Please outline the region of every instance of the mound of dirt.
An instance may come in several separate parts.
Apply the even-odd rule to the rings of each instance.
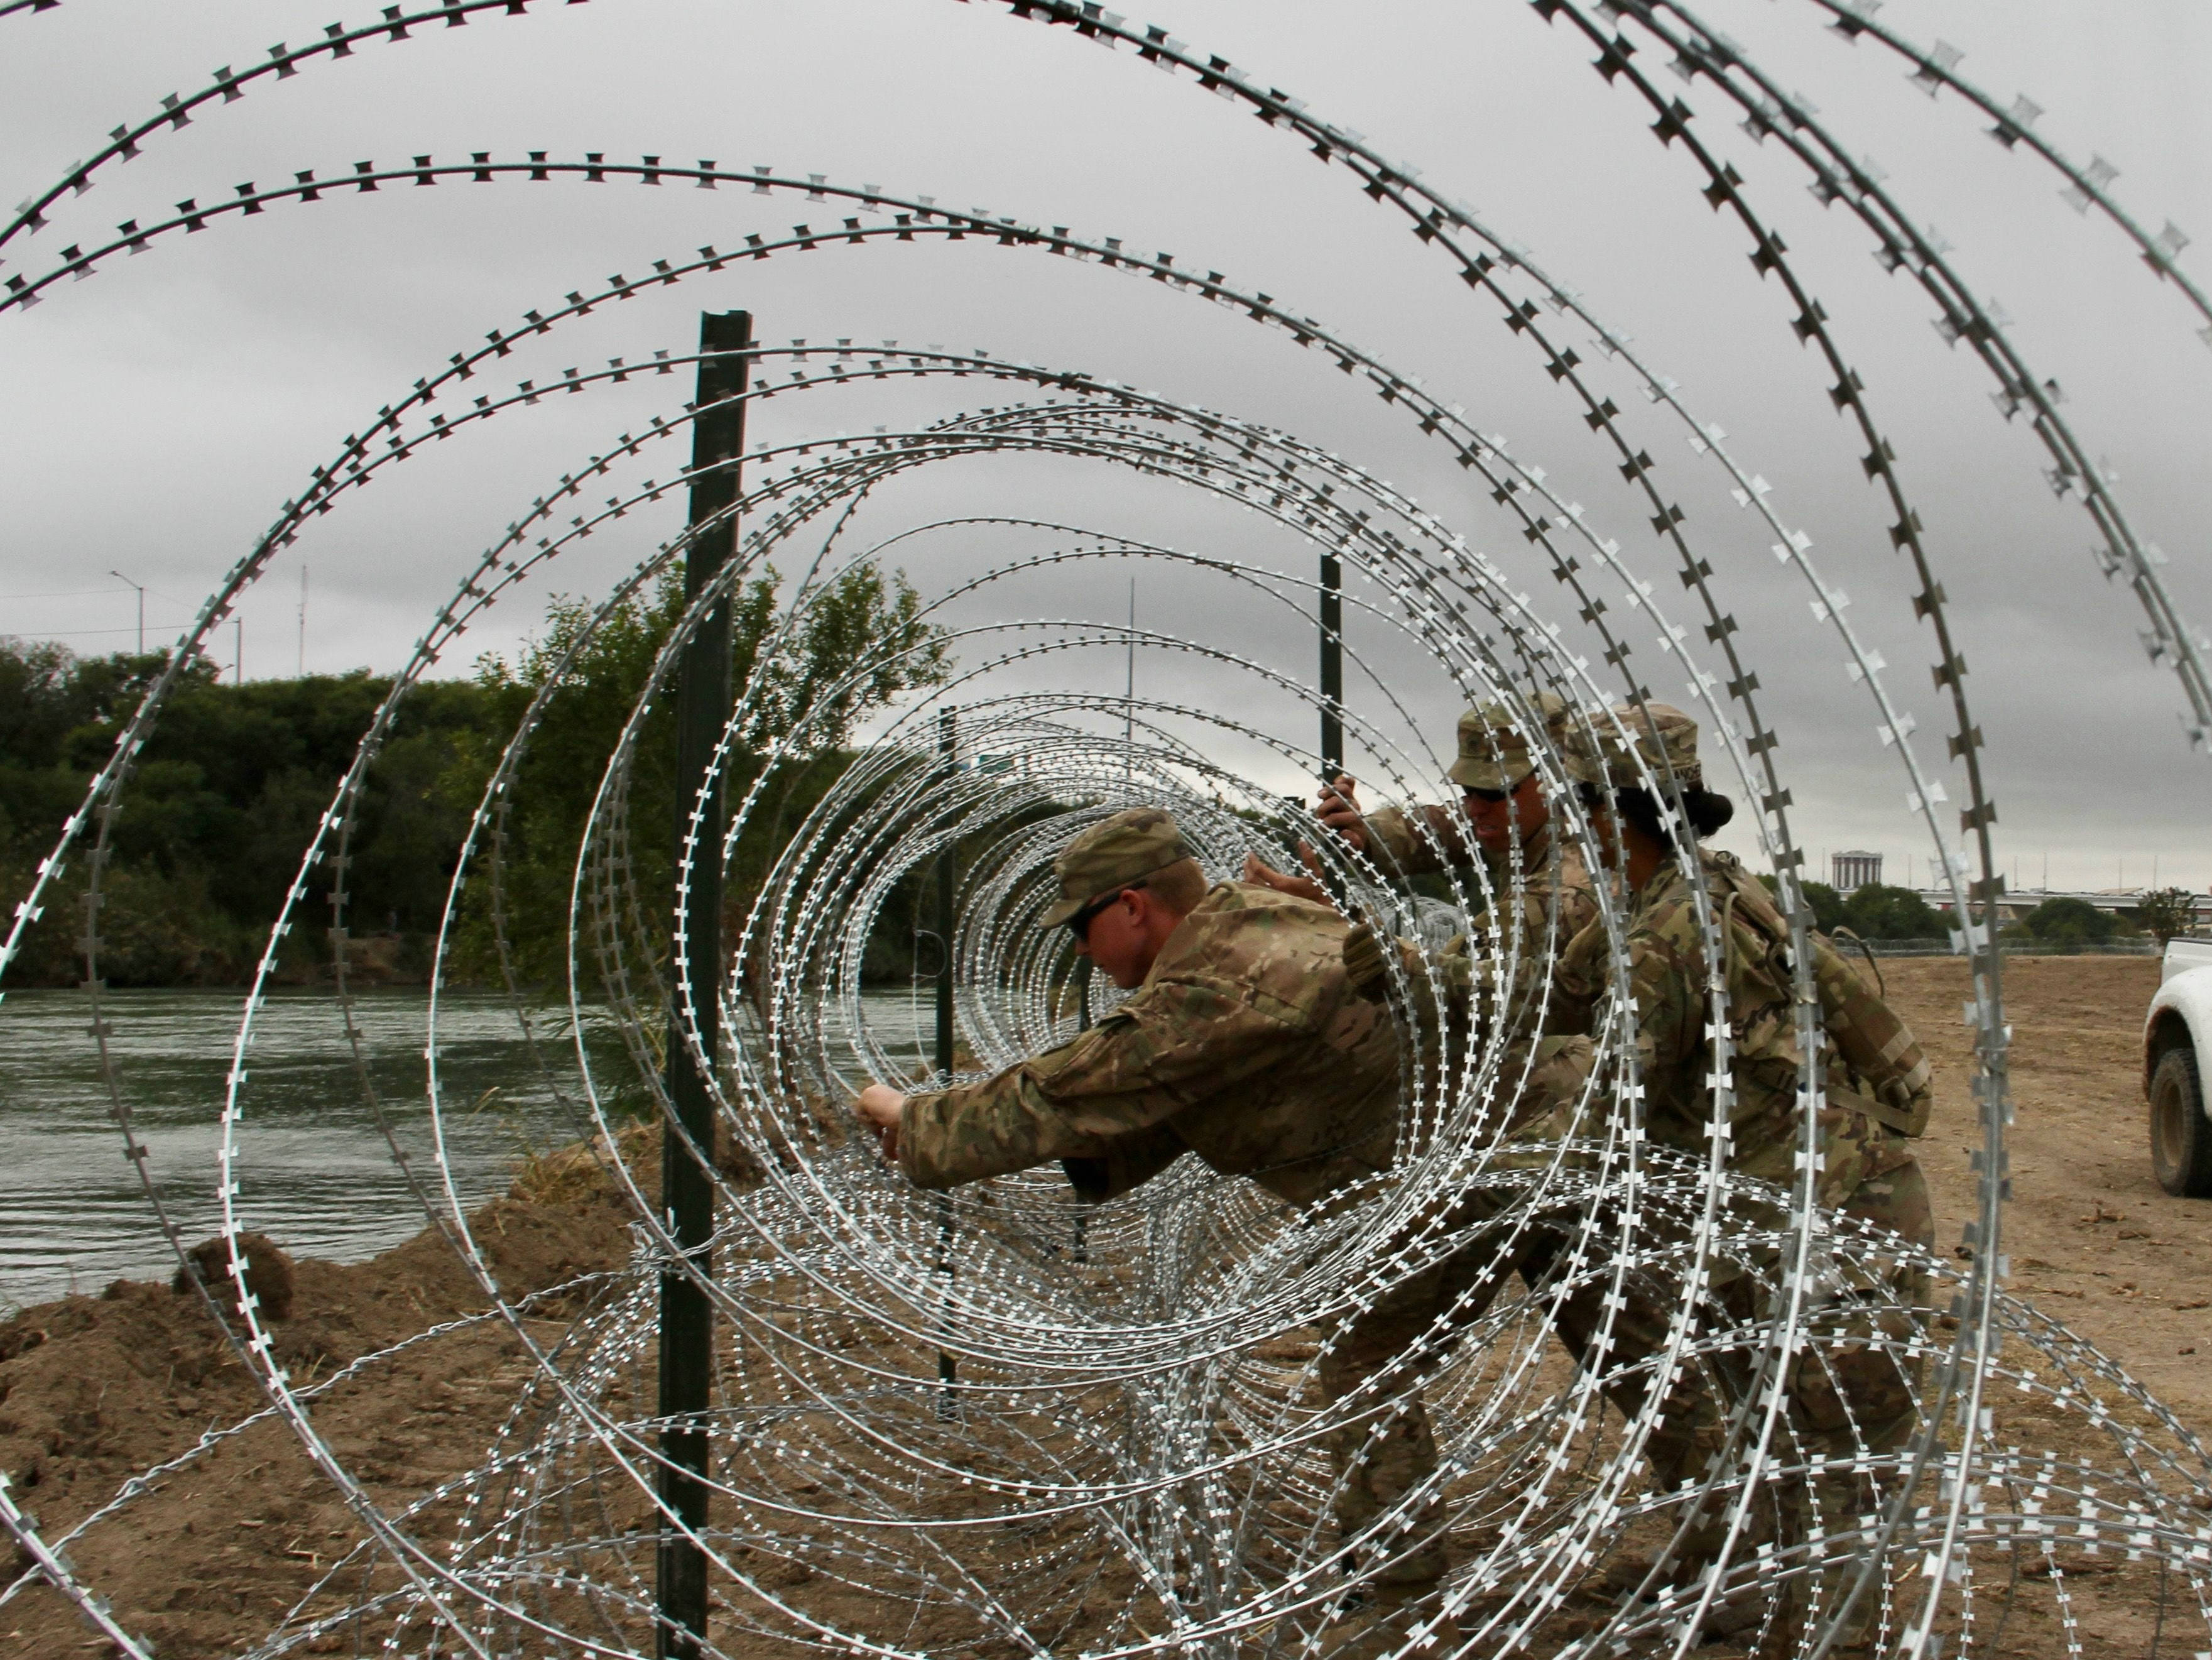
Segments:
[[[50,1541],[111,1499],[127,1480],[266,1407],[266,1397],[181,1267],[174,1286],[118,1279],[101,1292],[34,1306],[0,1326],[0,1472]],[[363,1530],[285,1423],[265,1418],[132,1500],[122,1527],[95,1529],[70,1547],[70,1557],[113,1603],[126,1629],[153,1640],[164,1660],[221,1656],[267,1628]],[[506,1324],[494,1320],[410,1348],[322,1395],[314,1408],[318,1431],[380,1503],[400,1505],[471,1465],[491,1439],[527,1364]],[[272,1240],[246,1235],[247,1278],[274,1355],[297,1386],[310,1385],[381,1347],[487,1307],[487,1296],[438,1227],[364,1262],[292,1262]],[[630,1253],[629,1207],[599,1153],[580,1146],[529,1164],[509,1192],[470,1214],[466,1230],[509,1301],[621,1267]],[[0,1654],[44,1657],[97,1651],[76,1612],[50,1588],[22,1592],[0,1617]],[[235,1313],[228,1245],[215,1239],[191,1253],[219,1304]],[[625,1135],[623,1154],[657,1189],[658,1134]],[[533,1304],[556,1335],[588,1293]]]
[[[2142,958],[2013,959],[2005,969],[2018,1119],[2010,1142],[2015,1198],[2005,1221],[2015,1288],[2128,1365],[2192,1427],[2212,1424],[2212,1378],[2197,1357],[2212,1353],[2212,1205],[2166,1197],[2150,1177],[2138,1043],[2158,964]],[[50,1539],[108,1501],[125,1481],[266,1405],[200,1298],[155,1284],[118,1280],[101,1294],[40,1305],[0,1326],[0,1466]],[[115,1525],[95,1527],[70,1548],[78,1568],[112,1602],[125,1628],[154,1641],[163,1660],[215,1660],[266,1633],[365,1532],[288,1424],[269,1418],[231,1435],[177,1473],[155,1476]],[[317,1433],[378,1506],[398,1510],[477,1464],[533,1366],[506,1324],[486,1320],[407,1347],[326,1390],[313,1406]],[[293,1262],[289,1314],[258,1276],[281,1254],[250,1239],[247,1288],[259,1297],[276,1356],[299,1383],[324,1380],[362,1355],[485,1306],[485,1294],[434,1227],[365,1263]],[[605,1146],[569,1148],[526,1165],[511,1191],[467,1218],[468,1232],[510,1299],[620,1265],[629,1257],[630,1202],[610,1173]],[[1960,1022],[1966,965],[1948,958],[1885,962],[1888,996],[1922,1037],[1937,1067],[1937,1110],[1922,1150],[1947,1247],[1972,1212],[1978,1130],[1970,1086],[1970,1034]],[[2148,1652],[2158,1590],[2150,1565],[2072,1556],[2065,1563],[2078,1649],[2058,1624],[2049,1585],[2030,1580],[2011,1614],[2003,1654],[2105,1656]],[[0,1611],[0,1657],[91,1655],[102,1647],[56,1591],[34,1585]],[[2000,1407],[1999,1439],[2100,1457],[2112,1451],[2084,1420],[2024,1402]],[[659,1134],[634,1130],[618,1149],[651,1203],[658,1197]],[[556,1341],[591,1294],[533,1305],[532,1338]],[[203,1267],[220,1298],[232,1297],[226,1248]],[[760,1660],[789,1651],[763,1639]],[[351,1651],[334,1636],[316,1651]]]
[[[244,1266],[246,1296],[264,1317],[279,1321],[290,1318],[295,1283],[292,1258],[265,1235],[249,1231],[239,1235],[235,1261]],[[216,1237],[191,1249],[171,1280],[171,1291],[181,1295],[191,1291],[196,1280],[226,1310],[238,1300],[234,1285],[234,1253],[226,1239]]]

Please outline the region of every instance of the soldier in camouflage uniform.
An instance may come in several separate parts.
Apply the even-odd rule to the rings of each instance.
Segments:
[[[1599,914],[1580,850],[1556,832],[1531,751],[1531,736],[1509,705],[1493,702],[1466,711],[1457,725],[1457,757],[1447,775],[1463,790],[1464,818],[1440,804],[1386,809],[1359,821],[1352,779],[1342,777],[1320,811],[1324,822],[1357,844],[1363,830],[1366,850],[1385,868],[1412,876],[1468,862],[1462,825],[1469,824],[1494,902],[1512,907],[1506,919],[1492,918],[1478,952],[1464,936],[1425,963],[1415,952],[1403,954],[1417,989],[1411,1006],[1420,1008],[1419,981],[1430,974],[1440,978],[1443,1005],[1463,1018],[1472,1018],[1498,966],[1511,963],[1516,978],[1508,999],[1514,1019],[1531,1020],[1554,949],[1596,921]],[[1541,1105],[1567,1098],[1586,1073],[1578,1037],[1528,1034],[1509,1043],[1503,1076],[1516,1079],[1529,1071],[1510,1117],[1516,1122]],[[1549,741],[1559,743],[1566,704],[1554,694],[1539,691],[1532,700]]]
[[[1556,835],[1522,718],[1506,702],[1491,702],[1467,710],[1456,724],[1456,757],[1447,775],[1463,790],[1463,812],[1439,803],[1361,813],[1353,778],[1340,775],[1322,794],[1316,811],[1323,824],[1390,875],[1404,879],[1481,862],[1492,900],[1509,909],[1472,939],[1462,934],[1437,953],[1398,941],[1402,970],[1412,989],[1405,1002],[1426,1050],[1437,1055],[1431,1085],[1458,1077],[1480,1003],[1492,992],[1494,970],[1510,962],[1516,981],[1504,1001],[1516,1025],[1533,1025],[1553,951],[1596,919],[1598,912],[1580,850]],[[1582,1038],[1525,1031],[1507,1044],[1498,1075],[1514,1082],[1509,1125],[1572,1092],[1586,1073]],[[1274,872],[1255,858],[1247,860],[1246,878],[1320,901],[1326,897],[1317,883]],[[1556,695],[1539,691],[1531,701],[1548,738],[1556,745],[1566,705]],[[1354,976],[1381,973],[1380,958],[1360,961],[1354,946]]]
[[[1540,945],[1548,936],[1565,940],[1596,917],[1589,875],[1577,850],[1553,835],[1549,809],[1531,754],[1529,735],[1510,705],[1494,702],[1466,711],[1456,724],[1457,755],[1447,775],[1463,790],[1463,813],[1441,803],[1362,813],[1354,778],[1340,775],[1322,794],[1316,811],[1322,824],[1357,851],[1366,854],[1386,876],[1403,879],[1481,862],[1492,894],[1517,897],[1516,923],[1524,941]],[[1319,885],[1270,870],[1255,860],[1248,862],[1247,877],[1313,899],[1322,897]],[[1547,735],[1556,743],[1565,704],[1553,693],[1537,693],[1532,702]],[[1471,826],[1475,846],[1470,854],[1467,832]]]
[[[1388,1012],[1347,990],[1340,953],[1346,923],[1328,908],[1249,884],[1206,884],[1169,813],[1140,807],[1116,814],[1078,836],[1054,863],[1063,897],[1042,919],[1075,930],[1079,949],[1133,995],[1074,1040],[977,1083],[904,1097],[878,1083],[863,1091],[857,1109],[916,1185],[937,1189],[1061,1159],[1084,1197],[1098,1200],[1127,1190],[1189,1151],[1221,1172],[1248,1176],[1285,1202],[1301,1206],[1390,1166],[1396,1133],[1399,1048]]]
[[[1348,989],[1341,956],[1346,922],[1329,907],[1261,885],[1224,883],[1207,888],[1169,814],[1142,807],[1115,815],[1077,837],[1054,863],[1063,897],[1042,919],[1074,930],[1079,948],[1133,996],[1077,1038],[978,1083],[905,1097],[881,1083],[863,1090],[856,1108],[908,1177],[922,1188],[942,1189],[1059,1159],[1082,1197],[1097,1201],[1129,1189],[1188,1151],[1222,1172],[1247,1176],[1285,1202],[1303,1207],[1389,1168],[1395,1148],[1400,1065],[1395,1027],[1385,1007]]]
[[[1707,976],[1688,883],[1648,795],[1635,802],[1620,755],[1601,756],[1579,734],[1567,744],[1571,772],[1618,836],[1632,899],[1626,946],[1648,1140],[1700,1157],[1709,1139]],[[1826,1041],[1818,1203],[1869,1220],[1923,1248],[1934,1237],[1925,1183],[1908,1143],[1924,1130],[1931,1096],[1928,1065],[1911,1032],[1820,937],[1814,937],[1815,976]],[[1787,929],[1765,889],[1729,854],[1705,852],[1701,861],[1725,950],[1731,1045],[1730,1170],[1787,1188],[1796,1165],[1798,1058]],[[1814,1311],[1814,1338],[1785,1374],[1796,1462],[1895,1451],[1917,1428],[1907,1375],[1894,1356],[1913,1324],[1893,1304],[1925,1304],[1925,1276],[1898,1268],[1837,1288]],[[1525,1219],[1509,1246],[1480,1243],[1503,1201],[1480,1192],[1463,1201],[1449,1222],[1478,1241],[1400,1288],[1346,1334],[1334,1365],[1349,1377],[1382,1377],[1441,1319],[1455,1325],[1478,1318],[1512,1270],[1539,1285],[1572,1236],[1571,1222]],[[1557,1333],[1583,1363],[1610,1372],[1606,1390],[1626,1414],[1642,1409],[1649,1384],[1644,1365],[1662,1350],[1681,1287],[1662,1273],[1637,1270],[1607,1323],[1606,1275],[1559,1299],[1551,1314]],[[1699,1478],[1725,1446],[1723,1400],[1742,1394],[1739,1365],[1712,1380],[1689,1367],[1670,1388],[1645,1449],[1658,1491]],[[1678,711],[1652,705],[1652,720],[1618,711],[1655,775],[1669,763],[1702,834],[1727,822],[1728,803],[1703,791],[1692,723]],[[1554,975],[1553,1023],[1588,1029],[1611,963],[1606,930],[1595,923],[1567,945]],[[1865,1476],[1838,1474],[1802,1481],[1784,1494],[1790,1524],[1802,1537],[1816,1520],[1829,1535],[1853,1528],[1877,1501]],[[1394,1503],[1434,1468],[1425,1424],[1410,1414],[1365,1462],[1372,1510]],[[1552,1163],[1561,1139],[1599,1135],[1567,1074],[1553,1081],[1553,1107],[1501,1150],[1501,1164]],[[1718,1514],[1695,1517],[1677,1548],[1674,1577],[1685,1584],[1717,1555],[1725,1535]],[[1754,1321],[1754,1280],[1739,1266],[1711,1264],[1712,1297],[1728,1323]],[[1380,998],[1388,988],[1382,946],[1370,930],[1347,936],[1347,966],[1356,989]],[[1820,1608],[1832,1615],[1856,1570],[1839,1557],[1821,1576]],[[1862,1595],[1843,1637],[1847,1646],[1865,1640],[1879,1610],[1879,1591]],[[1719,1606],[1708,1624],[1718,1630],[1757,1616],[1757,1608]],[[1647,1214],[1644,1238],[1663,1248],[1662,1225]]]
[[[1617,733],[1598,743],[1578,733],[1568,746],[1569,769],[1618,847],[1632,899],[1626,942],[1644,1110],[1645,1139],[1702,1158],[1711,1136],[1709,971],[1691,884],[1701,879],[1720,936],[1730,1041],[1728,1169],[1789,1189],[1795,1181],[1800,1130],[1799,1052],[1789,931],[1768,891],[1730,854],[1701,848],[1696,879],[1685,866]],[[1923,1249],[1935,1238],[1928,1189],[1909,1142],[1924,1132],[1932,1097],[1929,1065],[1912,1033],[1819,934],[1812,937],[1824,1054],[1818,1122],[1819,1206],[1872,1222]],[[1897,1354],[1913,1323],[1891,1302],[1925,1305],[1926,1275],[1901,1264],[1815,1299],[1812,1340],[1785,1371],[1796,1461],[1896,1452],[1917,1429],[1911,1386]],[[1686,814],[1702,836],[1728,822],[1729,805],[1703,790],[1693,721],[1679,710],[1653,703],[1613,712],[1649,775],[1676,780]],[[1721,1445],[1721,1410],[1709,1395],[1677,1389],[1647,1447],[1657,1488],[1699,1477]],[[1785,1521],[1797,1529],[1850,1530],[1877,1502],[1865,1475],[1824,1474],[1785,1492]],[[1604,928],[1594,926],[1568,945],[1554,976],[1564,1010],[1593,1010],[1605,987],[1611,957]],[[1673,1289],[1631,1298],[1613,1322],[1612,1359],[1632,1364],[1663,1347]],[[1745,1323],[1759,1318],[1751,1278],[1723,1264],[1715,1268],[1715,1296]],[[1879,1584],[1861,1596],[1841,1639],[1847,1646],[1866,1641],[1880,1608]],[[1832,1615],[1856,1569],[1836,1557],[1820,1578],[1822,1613]],[[1717,1518],[1690,1530],[1682,1568],[1694,1572],[1719,1540]],[[1558,1110],[1539,1135],[1592,1134],[1568,1108]],[[1641,1403],[1638,1381],[1623,1405]]]
[[[1516,841],[1522,877],[1588,893],[1589,879],[1577,857],[1567,850],[1568,868],[1553,872],[1549,808],[1531,753],[1531,735],[1516,709],[1504,702],[1492,702],[1467,710],[1456,724],[1456,756],[1446,775],[1463,791],[1464,816],[1443,804],[1386,808],[1368,816],[1361,812],[1352,777],[1339,776],[1323,794],[1316,811],[1324,825],[1376,862],[1386,875],[1406,877],[1471,864],[1479,856],[1498,891],[1505,891]],[[1565,703],[1553,693],[1539,692],[1530,700],[1543,735],[1556,744]],[[1472,853],[1466,844],[1470,825],[1476,842]]]
[[[1577,1098],[1593,1064],[1588,1037],[1536,1031],[1554,949],[1597,920],[1590,877],[1576,848],[1555,834],[1526,727],[1511,707],[1496,702],[1468,710],[1459,720],[1450,779],[1464,791],[1463,813],[1442,804],[1361,814],[1352,777],[1337,777],[1317,808],[1323,824],[1390,875],[1409,877],[1471,863],[1468,831],[1504,921],[1435,952],[1396,940],[1404,1007],[1424,1053],[1435,1055],[1431,1091],[1456,1087],[1480,1018],[1499,1012],[1508,1024],[1494,1067],[1500,1107],[1473,1132],[1490,1140]],[[1334,1505],[1341,1530],[1353,1537],[1434,1475],[1437,1452],[1415,1375],[1439,1356],[1423,1339],[1437,1327],[1478,1318],[1509,1267],[1535,1286],[1548,1268],[1553,1237],[1527,1237],[1507,1265],[1486,1244],[1462,1251],[1393,1286],[1326,1343],[1318,1366],[1325,1396],[1333,1403],[1355,1398],[1374,1405],[1337,1431],[1332,1450],[1340,1477]],[[1401,1535],[1374,1578],[1413,1596],[1446,1571],[1442,1505],[1433,1499],[1402,1517]],[[1389,985],[1380,939],[1363,923],[1347,938],[1346,965],[1356,988],[1380,1001]],[[1565,703],[1541,692],[1533,701],[1554,744]],[[1448,1231],[1479,1224],[1480,1199],[1446,1217]],[[1509,963],[1515,980],[1501,998],[1492,976]]]

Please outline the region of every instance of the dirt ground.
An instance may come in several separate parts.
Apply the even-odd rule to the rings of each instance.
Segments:
[[[2212,1432],[2212,1201],[2175,1199],[2161,1191],[2152,1173],[2140,1049],[2142,1018],[2160,978],[2156,959],[2113,957],[2012,958],[2004,965],[2003,993],[2013,1033],[2011,1074],[2016,1116],[2009,1137],[2013,1189],[2002,1248],[2011,1259],[2010,1292],[2039,1306],[2121,1362],[2191,1427]],[[1954,1247],[1977,1200],[1969,1158],[1981,1137],[1969,1090],[1970,1035],[1960,1017],[1968,987],[1963,963],[1949,958],[1910,958],[1881,964],[1893,1003],[1923,1041],[1936,1069],[1938,1104],[1920,1153],[1936,1201],[1940,1243]]]
[[[2014,1199],[2006,1223],[2014,1288],[2124,1364],[2193,1428],[2212,1427],[2212,1204],[2167,1198],[2150,1176],[2137,1036],[2159,966],[2147,958],[2014,958],[2005,966],[2018,1118],[2011,1141]],[[40,1305],[0,1327],[0,1462],[14,1496],[51,1539],[113,1496],[125,1481],[264,1404],[196,1300],[159,1285],[119,1281],[103,1294]],[[287,1426],[264,1420],[152,1485],[114,1523],[96,1527],[70,1548],[70,1560],[166,1660],[231,1655],[268,1631],[362,1531]],[[315,1406],[318,1430],[379,1505],[401,1507],[481,1461],[531,1366],[505,1327],[484,1322],[418,1345],[332,1388]],[[276,1353],[299,1380],[325,1379],[361,1355],[478,1307],[482,1299],[441,1239],[428,1234],[363,1264],[297,1263],[292,1316],[276,1323]],[[582,1161],[561,1154],[471,1219],[511,1295],[617,1267],[628,1250],[627,1210]],[[1974,1200],[1969,1155],[1980,1143],[1968,1087],[1964,965],[1947,958],[1885,962],[1890,999],[1923,1037],[1937,1067],[1938,1107],[1922,1153],[1938,1204],[1940,1242],[1955,1246]],[[2107,1558],[2068,1574],[2091,1655],[2149,1652],[2148,1573]],[[34,1584],[0,1609],[0,1657],[94,1656],[111,1651],[55,1590]],[[1995,1652],[2037,1657],[2069,1652],[2065,1636],[2030,1606]],[[1999,1421],[2000,1438],[2046,1444],[2070,1432],[2023,1405]],[[538,1309],[548,1340],[561,1333],[578,1302],[556,1298]],[[310,1651],[353,1651],[353,1641],[331,1635]],[[431,1520],[422,1536],[434,1545],[447,1523]]]

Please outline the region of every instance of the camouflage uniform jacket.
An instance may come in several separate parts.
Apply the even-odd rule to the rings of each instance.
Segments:
[[[1558,939],[1568,939],[1597,917],[1591,879],[1578,849],[1554,834],[1551,823],[1520,842],[1522,871],[1518,909],[1524,946],[1533,941],[1540,951],[1549,928],[1548,918],[1554,893],[1559,903]],[[1463,818],[1448,806],[1434,804],[1412,808],[1427,829],[1419,830],[1406,810],[1385,808],[1365,818],[1370,854],[1385,874],[1408,877],[1469,864]],[[1478,851],[1493,892],[1510,898],[1516,894],[1504,860]]]
[[[1512,906],[1518,934],[1510,944],[1516,953],[1516,1004],[1528,1007],[1529,994],[1544,989],[1538,982],[1559,950],[1599,919],[1591,878],[1578,848],[1554,834],[1549,823],[1522,844],[1522,870],[1517,890],[1503,860],[1485,856],[1484,866],[1494,894]],[[1456,937],[1440,955],[1427,957],[1407,942],[1401,942],[1401,960],[1416,988],[1415,1006],[1419,1006],[1419,988],[1431,973],[1437,978],[1444,1001],[1457,1013],[1470,1009],[1478,985],[1487,986],[1492,964],[1504,960],[1509,942],[1494,937],[1483,958],[1474,957],[1467,935]],[[1406,822],[1401,815],[1385,832],[1385,853],[1402,868],[1415,847],[1429,861],[1412,866],[1415,871],[1439,868],[1434,848],[1418,836],[1401,845],[1396,832]],[[1368,820],[1370,830],[1390,822],[1396,810],[1387,810]],[[1418,811],[1436,815],[1446,810],[1431,806]]]
[[[1559,950],[1598,921],[1600,913],[1589,874],[1577,848],[1553,833],[1550,824],[1522,844],[1523,873],[1516,890],[1503,860],[1485,857],[1485,873],[1516,926],[1510,936],[1458,934],[1439,952],[1428,951],[1409,939],[1395,941],[1406,988],[1400,1007],[1411,1029],[1411,1051],[1419,1063],[1427,1098],[1442,1100],[1455,1088],[1482,1033],[1494,1031],[1506,1045],[1500,1073],[1513,1090],[1504,1123],[1516,1125],[1577,1094],[1589,1069],[1589,1044],[1580,1037],[1588,1012],[1578,1006],[1565,1022],[1556,1017],[1559,992],[1549,976]],[[1498,976],[1510,970],[1510,986],[1499,987]]]
[[[1340,956],[1347,924],[1330,909],[1250,884],[1218,884],[1168,938],[1141,988],[1086,1033],[981,1082],[908,1098],[899,1128],[900,1167],[919,1186],[940,1189],[1061,1158],[1086,1198],[1103,1198],[1136,1185],[1188,1150],[1220,1171],[1249,1176],[1284,1201],[1300,1205],[1390,1164],[1400,1074],[1396,1036],[1388,1011],[1349,990]]]
[[[1389,806],[1364,818],[1369,854],[1387,876],[1408,877],[1471,863],[1467,848],[1465,820],[1447,804],[1429,804],[1402,809]]]
[[[1787,1184],[1796,1166],[1799,1057],[1787,927],[1765,889],[1730,854],[1708,852],[1701,856],[1711,904],[1725,940],[1727,1000],[1733,1052],[1730,1170]],[[1816,933],[1815,970],[1824,1034],[1821,1204],[1839,1206],[1863,1183],[1912,1162],[1906,1138],[1923,1131],[1930,1094],[1929,1068],[1912,1034]],[[1648,1136],[1664,1146],[1701,1152],[1708,1142],[1710,1055],[1706,959],[1687,878],[1677,859],[1656,871],[1634,903],[1626,941]],[[1562,1006],[1585,1031],[1607,973],[1607,946],[1601,924],[1570,941],[1554,976]]]

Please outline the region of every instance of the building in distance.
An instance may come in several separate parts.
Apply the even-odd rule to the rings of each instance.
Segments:
[[[1838,893],[1850,893],[1863,886],[1881,885],[1883,855],[1879,852],[1859,850],[1844,850],[1832,854],[1831,885]]]

